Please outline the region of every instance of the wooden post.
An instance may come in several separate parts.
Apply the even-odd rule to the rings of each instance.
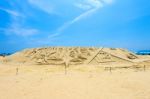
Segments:
[[[18,75],[19,70],[20,69],[16,68],[16,75]]]
[[[65,75],[67,75],[67,65],[65,63]]]
[[[145,64],[144,67],[144,73],[146,69],[146,68]]]
[[[112,72],[112,67],[110,67],[110,73],[112,73],[111,70]]]
[[[67,73],[67,68],[69,67],[69,63],[67,62],[64,63],[65,67],[65,76]]]

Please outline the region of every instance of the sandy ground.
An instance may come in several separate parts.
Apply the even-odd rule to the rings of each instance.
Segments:
[[[104,70],[98,67],[91,67],[87,66],[79,67],[81,66],[72,67],[68,68],[66,74],[63,66],[20,66],[2,65],[1,63],[0,68],[0,99],[150,99],[150,70],[146,69],[146,71],[142,70],[140,71],[129,69],[125,69],[113,70],[112,72],[108,71],[104,71]]]

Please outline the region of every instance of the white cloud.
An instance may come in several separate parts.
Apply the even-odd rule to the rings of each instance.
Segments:
[[[0,10],[4,11],[9,14],[15,16],[23,16],[21,14],[16,11],[11,10],[3,8],[0,7]]]
[[[102,7],[103,5],[102,1],[100,0],[87,0],[87,3],[96,8]]]
[[[60,32],[61,32],[67,28],[74,23],[78,21],[91,15],[95,12],[100,8],[104,6],[103,5],[102,1],[98,0],[86,0],[83,2],[78,3],[78,6],[76,5],[78,8],[83,9],[88,9],[86,11],[77,16],[72,20],[65,23],[63,26],[59,27],[57,31]],[[88,6],[90,7],[87,7]]]
[[[34,35],[38,33],[39,31],[37,29],[25,27],[24,24],[26,17],[26,13],[22,12],[21,12],[18,10],[14,11],[16,10],[8,9],[0,7],[0,10],[4,11],[10,15],[10,21],[8,21],[8,26],[4,28],[0,28],[0,30],[1,32],[6,34],[7,35],[14,35],[21,36],[25,37]]]
[[[65,23],[65,24],[58,28],[57,32],[61,33],[63,31],[71,25],[76,22],[88,16],[89,16],[97,10],[98,9],[91,9],[87,11],[74,18],[74,19],[70,21]]]
[[[4,29],[2,30],[8,35],[14,35],[21,36],[25,37],[34,35],[38,33],[38,30],[36,29],[30,28],[26,28],[18,26],[13,25],[15,26]]]
[[[38,32],[38,30],[30,28],[16,27],[12,28],[1,28],[0,31],[4,32],[6,35],[15,35],[25,37],[37,34]]]
[[[54,33],[56,34],[52,34],[47,37],[50,39],[51,39],[55,37],[59,36],[59,33]]]
[[[102,0],[105,1],[103,2],[107,4],[111,4],[115,1],[113,0]]]
[[[72,24],[86,17],[91,15],[92,14],[97,10],[98,10],[96,7],[95,9],[91,9],[87,11],[76,17],[71,21],[70,20],[70,24]]]
[[[92,9],[91,8],[91,6],[90,5],[80,4],[82,3],[79,3],[75,4],[75,6],[84,10]]]
[[[72,24],[82,19],[87,17],[88,16],[92,15],[93,13],[97,11],[104,6],[105,3],[109,3],[113,0],[102,0],[104,1],[100,0],[86,0],[83,2],[78,3],[83,6],[78,8],[84,9],[84,6],[90,6],[89,9],[88,9],[84,12],[80,14],[80,15],[76,17],[71,21],[69,22]]]
[[[28,0],[29,3],[42,10],[45,12],[50,14],[53,13],[53,9],[52,5],[49,0]]]
[[[71,25],[87,17],[92,15],[93,14],[97,11],[105,5],[103,4],[111,3],[112,0],[79,0],[79,2],[76,2],[74,5],[78,8],[84,11],[84,12],[77,16],[73,19],[67,22],[66,22],[60,27],[56,30],[56,33],[49,35],[49,38],[55,37],[60,35],[61,33],[62,32]],[[29,3],[35,6],[40,9],[41,9],[47,13],[51,14],[54,13],[53,5],[52,5],[50,1],[46,0],[47,1],[39,0],[28,0]]]
[[[56,33],[53,35],[58,36],[63,32],[63,31],[71,25],[74,24],[74,23],[79,21],[87,17],[92,15],[93,14],[101,8],[106,4],[110,4],[114,1],[112,0],[84,0],[84,1],[76,3],[75,6],[80,9],[84,10],[86,11],[77,16],[72,20],[65,23],[60,27],[58,28]],[[58,35],[55,35],[56,34]]]
[[[97,8],[104,6],[103,5],[102,1],[96,0],[85,0],[81,2],[79,2],[76,4],[74,5],[77,7],[81,9],[86,10]]]

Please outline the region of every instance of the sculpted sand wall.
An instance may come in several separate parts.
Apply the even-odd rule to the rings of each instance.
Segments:
[[[46,48],[40,48],[26,49],[22,51],[16,53],[8,57],[7,58],[8,61],[12,62],[16,62],[32,64],[47,65],[72,65],[89,64],[93,64],[97,65],[104,64],[123,63],[133,63],[133,61],[139,58],[137,55],[126,50],[117,48],[103,48],[85,47],[50,47]]]

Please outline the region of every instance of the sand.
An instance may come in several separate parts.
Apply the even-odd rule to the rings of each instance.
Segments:
[[[25,49],[21,51],[15,53],[9,56],[5,57],[0,57],[0,63],[7,64],[16,65],[20,65],[20,64],[28,66],[29,65],[44,65],[63,66],[67,66],[65,67],[71,66],[75,66],[82,65],[91,66],[110,67],[119,67],[117,68],[128,67],[132,68],[139,67],[148,66],[149,68],[150,62],[150,56],[144,56],[136,55],[136,54],[125,49],[119,48],[107,48],[85,47],[47,47],[43,48],[39,48]]]
[[[138,63],[139,65],[139,62],[150,61],[150,57],[146,56],[145,57],[137,55],[127,50],[119,48],[103,48],[85,47],[48,47],[44,48],[40,48],[26,49],[13,54],[13,55],[4,58],[3,62],[8,63],[16,64],[17,63],[21,64],[40,65],[80,65],[111,65],[118,66],[123,64],[130,66]]]
[[[148,67],[145,72],[143,69],[139,70],[133,69],[120,69],[109,71],[104,71],[104,69],[100,67],[92,66],[94,67],[88,66],[81,66],[71,67],[67,68],[66,74],[63,66],[45,66],[47,65],[42,66],[30,65],[31,66],[15,65],[1,64],[0,67],[0,99],[150,99],[150,71]],[[18,71],[17,73],[17,69],[18,67]]]
[[[101,48],[82,48],[78,47],[76,48],[45,48],[27,49],[16,53],[10,56],[4,57],[0,57],[0,99],[150,99],[150,56],[140,56],[128,51],[123,49]]]

